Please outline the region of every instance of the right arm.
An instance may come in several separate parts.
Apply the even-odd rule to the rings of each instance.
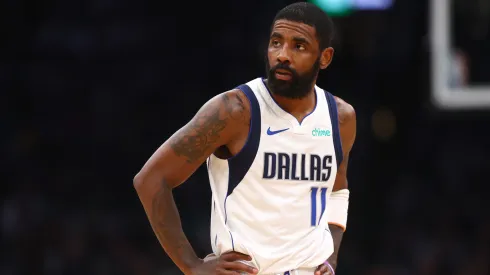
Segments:
[[[172,260],[185,274],[189,274],[194,268],[202,263],[201,259],[197,257],[182,229],[179,214],[172,195],[172,189],[187,180],[208,157],[218,148],[228,144],[239,135],[236,119],[243,121],[250,118],[248,101],[243,93],[237,90],[233,90],[214,97],[201,108],[190,122],[178,131],[156,150],[134,179],[134,186],[142,203],[151,225],[161,245]]]

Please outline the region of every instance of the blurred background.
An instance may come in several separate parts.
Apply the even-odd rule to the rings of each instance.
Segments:
[[[295,1],[267,0],[172,1],[58,0],[35,1],[2,0],[0,4],[0,137],[2,181],[0,274],[105,275],[180,274],[165,254],[154,236],[132,184],[132,179],[157,147],[193,116],[203,103],[213,96],[264,74],[264,52],[270,25],[276,11]],[[351,154],[349,173],[351,196],[349,224],[340,252],[338,274],[373,275],[490,275],[490,221],[488,191],[490,136],[490,74],[490,3],[486,0],[350,0],[313,1],[330,13],[336,25],[335,56],[332,65],[320,74],[317,84],[353,105],[357,111],[358,129],[357,141]],[[209,232],[210,190],[205,168],[199,169],[192,178],[174,191],[184,228],[198,255],[202,257],[211,252]],[[477,104],[458,109],[458,101],[435,100],[436,95],[466,92],[464,99],[473,98],[472,86],[488,91]],[[433,56],[447,53],[444,67],[432,66]],[[443,30],[432,28],[434,21],[447,29],[449,40],[437,39]],[[434,75],[444,80],[436,92],[433,87]],[[434,1],[448,9],[433,8]]]

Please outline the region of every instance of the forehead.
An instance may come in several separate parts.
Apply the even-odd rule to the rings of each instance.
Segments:
[[[291,36],[298,37],[302,37],[307,39],[311,42],[316,41],[316,32],[315,28],[309,25],[303,23],[297,22],[281,19],[282,20],[277,20],[274,24],[272,28],[272,33],[276,32],[286,37]]]

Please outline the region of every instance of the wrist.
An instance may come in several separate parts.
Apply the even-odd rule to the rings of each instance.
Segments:
[[[337,260],[336,255],[332,255],[327,261],[331,267],[335,270],[337,265]]]
[[[196,268],[203,264],[204,262],[204,260],[196,256],[196,257],[191,260],[187,261],[184,268],[182,269],[183,273],[187,275],[194,275],[195,273]]]
[[[335,275],[335,267],[331,264],[330,264],[328,260],[324,262],[324,266],[325,264],[328,268],[330,272],[330,274]]]

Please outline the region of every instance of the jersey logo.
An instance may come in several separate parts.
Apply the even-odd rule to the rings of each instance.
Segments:
[[[288,130],[290,128],[280,129],[282,130],[271,131],[270,126],[267,130],[267,134],[270,135],[274,135]]]
[[[312,136],[317,137],[327,137],[331,136],[331,130],[322,128],[314,128],[312,131]]]

